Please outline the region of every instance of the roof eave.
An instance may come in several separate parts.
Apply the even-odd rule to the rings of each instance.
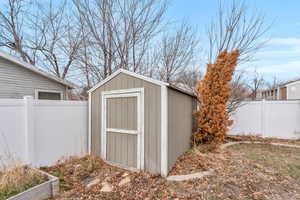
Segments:
[[[188,95],[192,97],[196,97],[195,98],[197,97],[196,94],[195,94],[191,92],[185,91],[185,90],[180,88],[173,85],[169,85],[168,87],[178,91],[184,94]]]

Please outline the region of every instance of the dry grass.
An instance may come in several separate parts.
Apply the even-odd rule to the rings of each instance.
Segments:
[[[100,159],[94,156],[86,156],[82,158],[75,157],[71,157],[68,159],[61,161],[60,161],[55,165],[51,167],[42,167],[41,170],[43,170],[59,178],[60,182],[60,189],[63,191],[67,191],[82,184],[82,181],[87,180],[92,176],[94,172],[102,168],[104,162]]]
[[[246,158],[255,162],[265,167],[275,170],[279,173],[284,175],[289,176],[295,179],[300,183],[300,149],[294,148],[284,147],[280,147],[271,145],[257,144],[245,144],[241,145],[236,145],[229,147],[235,151],[240,151]]]
[[[52,174],[59,174],[63,181],[64,179],[63,187],[68,186],[68,190],[62,193],[57,199],[61,200],[104,199],[177,199],[196,199],[211,200],[236,199],[251,200],[255,199],[262,200],[274,200],[283,199],[296,200],[300,199],[299,161],[300,155],[300,149],[295,149],[276,146],[274,148],[267,144],[263,145],[251,144],[242,144],[230,147],[224,150],[213,150],[209,147],[204,146],[191,150],[187,152],[188,158],[181,157],[181,162],[176,162],[184,167],[180,168],[185,172],[185,168],[192,171],[194,166],[199,170],[208,168],[215,170],[216,174],[202,179],[197,179],[181,182],[170,182],[158,175],[142,172],[133,172],[108,165],[98,158],[89,156],[78,159],[74,158],[47,169]],[[112,185],[113,191],[109,192],[101,192],[102,182],[107,182]],[[122,186],[118,185],[123,178],[124,173],[127,173],[131,180],[129,184]],[[90,188],[86,187],[87,183],[98,178],[100,182]],[[189,161],[189,159],[194,159],[194,161]]]
[[[274,200],[283,199],[296,200],[300,199],[300,181],[299,177],[300,163],[300,149],[289,148],[276,146],[272,146],[267,144],[242,144],[229,147],[226,151],[215,153],[224,157],[222,162],[215,162],[215,166],[212,166],[216,173],[215,175],[206,177],[202,179],[196,179],[189,181],[173,183],[169,183],[169,188],[181,199],[207,199],[211,200],[220,199],[241,199],[250,200],[254,199],[263,200]],[[211,154],[212,158],[214,159],[216,155]]]
[[[0,172],[0,200],[3,200],[26,190],[34,186],[42,183],[47,180],[47,176],[46,178],[45,175],[42,175],[35,170],[32,169],[25,165],[17,164],[11,168],[7,168],[1,171]]]
[[[178,158],[173,167],[169,173],[169,175],[182,175],[200,172],[204,171],[218,167],[221,163],[229,161],[228,160],[225,156],[224,158],[224,153],[226,150],[225,151],[221,151],[220,149],[213,145],[204,144],[193,148]]]

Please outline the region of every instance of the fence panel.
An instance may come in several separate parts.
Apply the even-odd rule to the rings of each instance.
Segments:
[[[252,102],[247,102],[243,103],[241,107],[233,114],[231,118],[234,122],[232,126],[231,127],[230,133],[233,134],[252,134],[261,135],[262,133],[262,116],[261,114],[262,110],[262,106],[260,102],[256,101]]]
[[[265,112],[265,132],[264,136],[267,137],[271,137],[289,139],[300,138],[300,101],[266,101]]]
[[[87,111],[87,102],[65,101],[40,101],[36,100],[33,102],[34,114],[34,132],[36,133],[35,138],[35,152],[36,152],[34,160],[37,165],[49,165],[63,157],[67,157],[76,155],[81,156],[87,154],[87,126],[88,122]]]
[[[296,139],[300,138],[300,101],[254,101],[244,102],[242,106],[234,113],[232,115],[231,119],[233,119],[234,123],[229,131],[231,135],[259,135],[265,137],[272,137],[286,139]]]
[[[58,159],[76,155],[81,156],[87,154],[88,117],[87,102],[69,101],[59,101],[35,100],[31,97],[24,97],[24,100],[11,99],[7,100],[0,99],[0,164],[9,164],[9,161],[19,160],[25,163],[29,163],[35,166],[42,166],[54,164]]]
[[[22,100],[0,99],[0,164],[9,162],[12,158],[13,159],[24,162],[25,156],[25,131],[24,133],[25,126],[24,115],[25,117],[24,110],[24,101]]]

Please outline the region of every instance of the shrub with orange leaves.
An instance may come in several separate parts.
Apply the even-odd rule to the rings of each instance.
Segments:
[[[230,97],[231,93],[231,89],[229,85],[235,70],[240,53],[238,50],[230,52],[224,51],[219,54],[215,63],[207,65],[207,71],[203,80],[199,81],[196,86],[196,90],[198,95],[197,97],[200,103],[196,112],[194,113],[196,117],[197,123],[197,129],[195,133],[193,133],[192,138],[194,145],[197,145],[203,143],[219,144],[223,142],[227,134],[228,128],[232,123],[232,122],[229,118],[228,112],[226,107]]]

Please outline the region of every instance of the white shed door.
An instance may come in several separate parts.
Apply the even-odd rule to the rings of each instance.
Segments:
[[[103,119],[102,123],[103,129],[103,134],[105,143],[103,149],[106,152],[102,152],[103,157],[108,161],[115,164],[128,168],[143,169],[143,110],[142,91],[128,92],[124,91],[115,91],[105,92],[102,94],[103,102]]]

